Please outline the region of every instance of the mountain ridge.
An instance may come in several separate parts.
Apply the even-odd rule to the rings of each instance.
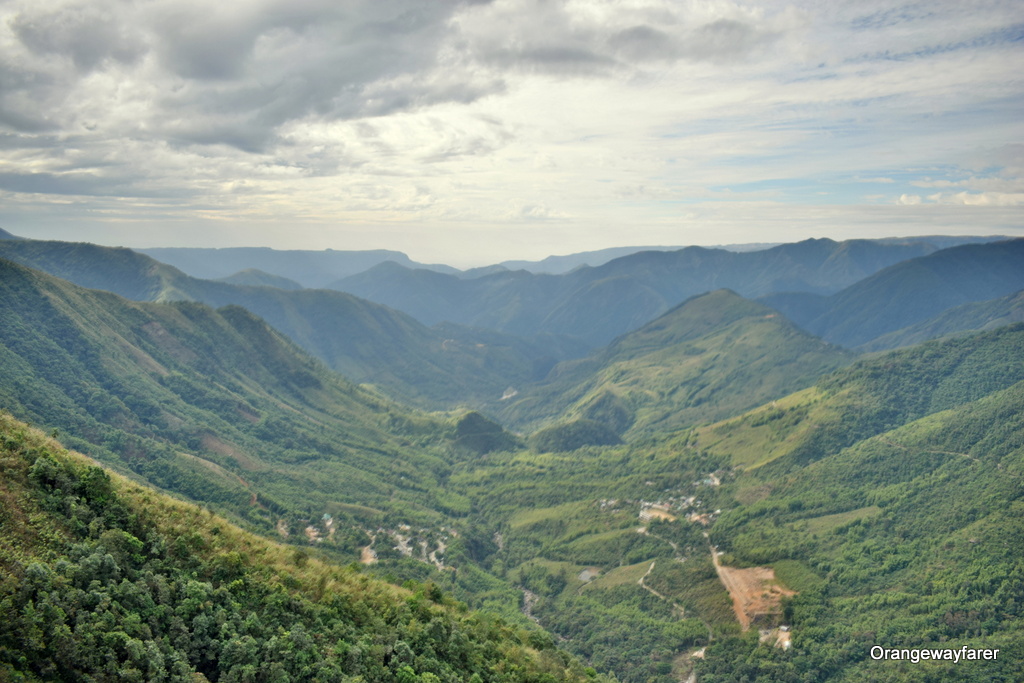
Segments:
[[[836,291],[888,265],[937,250],[925,242],[876,243],[866,240],[808,240],[753,252],[736,252],[692,246],[673,252],[641,252],[618,258],[597,267],[581,266],[563,275],[530,274],[525,271],[505,271],[492,273],[469,280],[449,275],[389,267],[385,270],[374,269],[334,282],[332,286],[409,313],[427,325],[445,320],[528,336],[540,331],[577,336],[593,346],[600,346],[650,320],[691,296],[727,286],[748,298],[792,289],[821,293]],[[601,310],[601,316],[587,315],[586,310]]]

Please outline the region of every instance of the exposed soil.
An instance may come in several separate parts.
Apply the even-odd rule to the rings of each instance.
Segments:
[[[776,620],[781,613],[781,599],[796,593],[784,588],[776,582],[773,569],[766,567],[759,567],[740,569],[724,566],[719,562],[719,554],[712,548],[712,559],[719,577],[732,599],[734,611],[743,631],[748,630],[752,623],[769,623]]]

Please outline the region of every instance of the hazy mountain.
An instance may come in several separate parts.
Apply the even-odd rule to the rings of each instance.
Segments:
[[[290,279],[268,273],[254,268],[249,268],[218,280],[231,284],[249,286],[257,286],[274,287],[279,289],[292,290],[303,289],[302,285]]]
[[[545,384],[526,388],[498,412],[513,425],[535,425],[559,416],[560,421],[583,419],[596,421],[619,433],[629,430],[633,433],[666,432],[739,412],[811,384],[819,376],[852,361],[852,354],[803,332],[773,310],[725,289],[690,299],[637,330],[626,335],[586,359],[564,362],[554,368]]]
[[[510,384],[527,382],[541,377],[553,363],[566,357],[560,353],[583,353],[578,347],[547,338],[531,342],[506,335],[451,326],[432,331],[409,316],[339,291],[317,290],[290,291],[268,287],[241,286],[193,278],[172,267],[130,250],[79,243],[30,241],[0,241],[0,255],[90,288],[107,290],[138,301],[196,300],[217,307],[237,304],[258,315],[308,351],[355,382],[373,384],[409,403],[438,408],[499,398]]]
[[[231,247],[227,248],[154,248],[134,250],[148,255],[163,263],[169,264],[190,275],[204,279],[220,279],[242,270],[256,269],[295,281],[308,288],[321,287],[332,281],[366,270],[380,262],[396,262],[411,268],[434,269],[455,274],[457,270],[448,266],[423,264],[412,261],[403,252],[384,250],[348,251],[328,250],[280,250],[258,247]]]
[[[928,320],[876,338],[861,347],[864,351],[876,351],[914,345],[933,339],[993,329],[1010,324],[1024,322],[1024,290],[1009,295],[988,301],[966,304],[949,309]]]
[[[463,277],[473,272],[476,276],[487,274],[488,268],[512,270],[526,270],[533,273],[563,274],[581,266],[595,267],[621,257],[644,251],[676,251],[685,247],[680,246],[641,246],[617,247],[565,255],[549,256],[539,261],[517,260],[503,261],[496,265],[464,272]],[[926,236],[907,238],[884,238],[870,241],[882,244],[926,244],[935,249],[940,249],[966,243],[993,241],[1006,238],[994,236],[984,237],[962,236]],[[762,251],[781,245],[777,242],[772,243],[750,243],[719,245],[714,245],[707,248],[738,252]]]
[[[8,232],[6,230],[0,229],[0,240],[19,240],[24,238],[19,237]]]
[[[334,287],[406,312],[428,325],[445,320],[529,336],[538,332],[573,335],[593,345],[601,345],[649,321],[691,296],[725,287],[750,298],[780,291],[835,292],[894,263],[936,251],[928,242],[894,242],[809,240],[758,251],[741,253],[697,247],[668,252],[642,252],[619,258],[598,267],[580,267],[564,275],[531,274],[525,271],[502,271],[467,280],[453,275],[405,268],[395,263],[381,264],[367,271],[332,283]]]
[[[1019,291],[1024,285],[1024,239],[957,246],[891,266],[828,297],[780,295],[765,297],[764,302],[777,308],[805,329],[830,341],[850,347],[863,345],[880,336],[927,320],[949,309],[968,303],[989,300]]]
[[[552,255],[538,261],[518,260],[509,260],[501,262],[497,265],[508,270],[525,270],[533,273],[556,274],[563,274],[581,266],[588,266],[595,267],[617,258],[644,251],[674,251],[683,248],[682,246],[637,246],[633,247],[616,247],[564,255]]]

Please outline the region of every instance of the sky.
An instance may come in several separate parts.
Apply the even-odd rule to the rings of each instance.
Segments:
[[[1024,235],[1024,2],[1020,0],[860,0],[733,1],[717,0],[202,0],[0,0],[0,228],[25,237],[130,246],[268,246],[281,249],[398,249],[418,260],[464,266],[630,245],[720,244],[936,234]]]

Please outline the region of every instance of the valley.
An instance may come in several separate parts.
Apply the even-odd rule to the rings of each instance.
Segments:
[[[87,588],[91,571],[112,595],[121,575],[141,586],[166,582],[175,596],[201,591],[221,615],[196,607],[177,646],[161,634],[172,623],[147,606],[123,645],[104,640],[108,661],[147,677],[144,652],[161,652],[166,679],[199,671],[210,680],[247,680],[240,666],[276,665],[293,680],[393,680],[677,681],[1011,680],[1024,654],[1024,523],[1024,324],[1015,322],[1024,240],[953,244],[812,241],[739,254],[703,249],[639,252],[562,274],[460,274],[381,262],[346,278],[397,293],[411,272],[422,294],[447,302],[489,291],[491,308],[464,299],[464,317],[399,311],[337,291],[302,289],[249,272],[267,286],[201,280],[124,249],[0,239],[0,296],[0,405],[3,411],[5,534],[0,604],[13,625],[0,632],[0,674],[42,681],[88,643],[47,601],[74,615],[65,587]],[[1006,657],[971,670],[937,661],[912,669],[866,658],[870,646],[937,645],[1001,648]],[[327,629],[287,657],[272,623],[288,633]],[[217,645],[199,645],[198,622],[232,623]],[[109,468],[113,488],[91,493],[92,461]],[[265,624],[244,626],[230,605],[245,603]],[[274,609],[286,593],[302,607],[291,622]],[[118,519],[102,516],[103,495],[126,506]],[[935,278],[948,280],[954,297],[927,294]],[[582,321],[590,301],[609,301],[601,315]],[[227,657],[246,632],[251,653]],[[332,632],[335,621],[377,631]],[[360,604],[353,585],[373,596],[373,606]],[[931,296],[915,318],[904,311]],[[134,621],[128,609],[105,619]]]

